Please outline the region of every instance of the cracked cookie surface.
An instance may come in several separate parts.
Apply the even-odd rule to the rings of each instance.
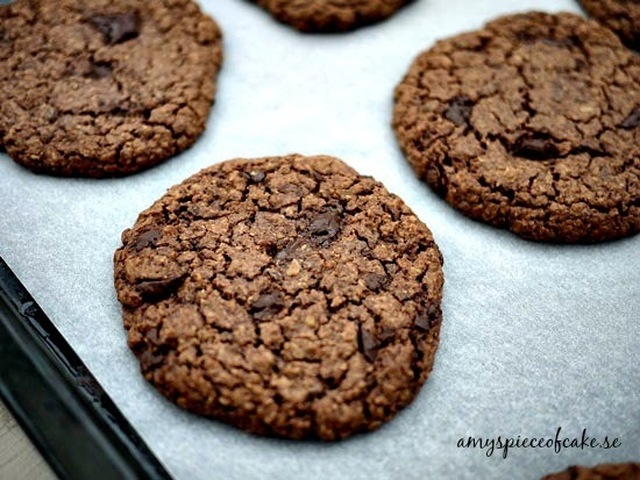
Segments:
[[[19,0],[0,10],[0,144],[14,160],[36,172],[55,175],[101,177],[130,174],[157,164],[191,146],[202,132],[215,94],[215,78],[222,61],[222,42],[219,27],[190,0],[161,0],[150,2],[139,0]]]
[[[622,463],[618,464],[603,464],[592,467],[573,466],[564,471],[548,475],[542,478],[542,480],[636,480],[640,479],[640,464],[636,463]]]
[[[640,58],[624,47],[613,33],[595,23],[571,14],[549,14],[532,12],[497,19],[482,29],[440,41],[431,49],[418,56],[396,89],[393,125],[399,144],[417,174],[450,204],[468,216],[511,231],[523,237],[540,241],[590,243],[632,235],[640,230]]]
[[[230,161],[210,167],[171,189],[139,217],[134,227],[122,234],[123,245],[115,252],[115,285],[122,308],[129,346],[139,359],[143,375],[165,396],[188,410],[216,418],[253,433],[294,438],[340,439],[357,432],[376,429],[414,399],[432,368],[441,325],[442,258],[429,230],[401,200],[372,178],[361,176],[336,158],[292,156]]]
[[[586,12],[607,27],[615,32],[627,46],[636,50],[640,51],[640,1],[636,0],[579,0]]]
[[[412,0],[253,0],[279,21],[290,25],[301,32],[338,32],[351,30],[380,21],[390,16]]]

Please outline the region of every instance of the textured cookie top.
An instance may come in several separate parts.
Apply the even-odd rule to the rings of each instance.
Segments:
[[[204,129],[206,119],[215,93],[215,77],[221,63],[221,34],[216,24],[190,0],[20,0],[0,10],[0,145],[18,162],[35,171],[49,174],[98,177],[129,174],[158,163],[190,146]]]
[[[565,471],[545,476],[542,480],[636,480],[640,479],[640,464],[636,463],[621,463],[619,464],[603,464],[592,467],[573,466]]]
[[[591,242],[620,237],[640,230],[640,58],[624,47],[614,34],[595,23],[570,14],[533,13],[499,18],[478,31],[443,40],[417,58],[396,90],[393,124],[401,147],[417,173],[451,204],[469,216],[506,228],[530,239],[563,242]]]
[[[335,32],[346,31],[380,21],[390,16],[412,0],[254,0],[275,18],[282,22],[286,23],[303,32]]]
[[[376,428],[414,398],[432,366],[441,322],[442,258],[429,230],[400,199],[369,177],[363,177],[334,157],[287,157],[229,161],[202,171],[174,188],[139,217],[133,229],[123,232],[123,246],[115,253],[115,284],[129,334],[129,344],[140,360],[142,372],[164,394],[184,408],[215,417],[255,433],[299,438],[318,437],[329,440]]]
[[[604,25],[618,34],[624,43],[629,47],[640,51],[640,1],[636,0],[579,0],[586,11]]]

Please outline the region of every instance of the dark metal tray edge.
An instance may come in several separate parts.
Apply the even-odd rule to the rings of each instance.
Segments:
[[[168,473],[70,346],[2,258],[0,256],[0,397],[54,471],[61,479],[172,479]]]

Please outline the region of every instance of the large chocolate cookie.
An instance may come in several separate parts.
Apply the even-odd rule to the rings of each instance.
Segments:
[[[612,30],[619,35],[623,42],[628,46],[640,51],[640,1],[636,0],[579,0],[583,7],[587,12],[601,23]]]
[[[269,12],[273,17],[282,22],[286,23],[303,32],[337,32],[351,30],[380,21],[390,16],[412,0],[275,0],[252,0]]]
[[[16,161],[37,172],[59,175],[100,177],[130,174],[158,163],[189,147],[202,132],[214,97],[216,75],[222,60],[221,34],[216,24],[190,0],[19,0],[14,4],[0,8],[0,144]]]
[[[635,234],[640,228],[640,58],[624,47],[613,33],[595,23],[570,14],[553,15],[535,12],[500,18],[478,31],[443,40],[417,58],[396,90],[393,125],[400,145],[417,174],[452,205],[467,215],[534,240],[561,242],[595,242]]]
[[[165,396],[187,409],[219,419],[255,433],[296,438],[315,437],[331,440],[379,427],[415,397],[433,365],[441,321],[442,258],[428,229],[401,200],[371,178],[361,176],[336,158],[295,156],[229,161],[204,170],[174,188],[139,217],[133,229],[123,232],[123,246],[115,253],[115,285],[123,310],[129,345],[139,359],[143,373]]]
[[[542,480],[640,480],[640,464],[636,463],[623,463],[619,464],[603,464],[592,467],[573,466],[565,471],[545,476]]]

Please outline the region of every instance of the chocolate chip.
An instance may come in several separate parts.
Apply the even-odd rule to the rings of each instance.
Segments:
[[[316,243],[321,244],[337,236],[340,231],[341,225],[341,218],[337,211],[328,211],[318,215],[312,219],[308,228],[308,233]]]
[[[142,371],[146,371],[154,369],[163,363],[164,357],[155,354],[150,350],[145,350],[139,357],[139,359]]]
[[[262,182],[265,178],[265,173],[261,171],[252,171],[247,173],[250,182],[253,183],[258,183]]]
[[[440,313],[439,309],[435,304],[431,304],[426,310],[419,314],[414,318],[414,326],[419,329],[426,332],[430,330],[440,317]]]
[[[515,143],[511,152],[513,155],[533,160],[546,160],[556,158],[559,154],[559,150],[552,138],[544,134],[534,134],[532,135],[525,135],[519,138]]]
[[[133,248],[138,251],[150,246],[154,246],[161,236],[162,235],[161,231],[157,229],[153,228],[146,230],[139,234],[134,243]]]
[[[276,305],[280,307],[283,305],[282,293],[278,292],[272,292],[263,294],[253,303],[252,308],[261,310],[259,309],[271,308]]]
[[[145,301],[158,301],[168,297],[178,289],[182,282],[184,275],[178,275],[176,276],[164,279],[152,280],[146,280],[141,282],[136,285],[138,290]]]
[[[361,326],[360,327],[358,333],[358,346],[359,350],[364,356],[367,361],[371,362],[375,361],[377,354],[379,343],[375,336],[369,332]]]
[[[261,295],[252,305],[250,311],[255,318],[260,320],[269,318],[280,311],[284,306],[283,296],[281,292],[270,292]]]
[[[635,128],[640,126],[640,108],[635,108],[631,113],[620,125],[622,128],[629,129]]]
[[[88,76],[90,78],[97,79],[101,79],[109,77],[112,73],[112,64],[108,62],[91,62],[89,69]]]
[[[147,332],[145,336],[148,341],[153,345],[157,346],[160,345],[158,328],[153,328]]]
[[[450,100],[449,105],[445,113],[445,117],[449,120],[458,125],[468,126],[473,106],[473,103],[471,99],[465,96],[456,96]]]
[[[386,286],[389,282],[389,277],[383,274],[371,273],[367,273],[369,274],[364,275],[363,279],[365,284],[367,288],[373,291],[377,291]]]
[[[286,260],[294,257],[295,253],[303,244],[308,243],[304,239],[298,238],[279,251],[275,255],[275,260]]]
[[[106,43],[111,44],[121,43],[134,38],[138,36],[140,27],[140,20],[137,12],[128,12],[123,14],[103,15],[95,15],[89,18],[89,23],[102,33]]]
[[[396,330],[392,328],[386,327],[382,329],[382,331],[377,337],[379,341],[381,346],[389,344],[396,336]]]

